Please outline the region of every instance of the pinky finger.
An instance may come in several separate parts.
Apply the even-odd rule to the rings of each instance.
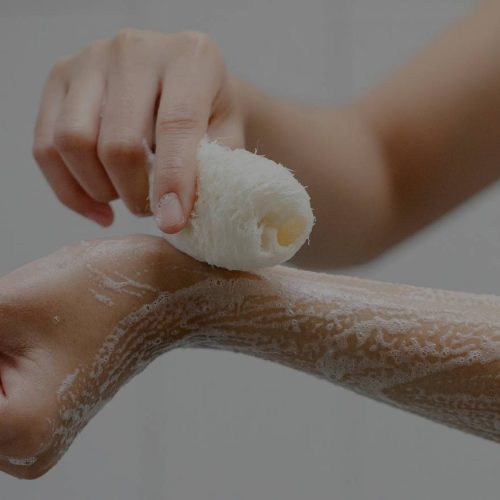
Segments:
[[[34,155],[41,170],[60,202],[70,209],[91,220],[104,227],[110,226],[114,218],[113,210],[109,204],[98,202],[90,197],[77,182],[68,170],[55,150],[41,150],[39,149],[34,151]]]

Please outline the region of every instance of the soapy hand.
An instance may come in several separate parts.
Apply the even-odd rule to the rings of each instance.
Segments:
[[[54,66],[44,88],[34,134],[33,155],[61,203],[105,227],[113,222],[112,199],[121,198],[132,213],[139,215],[155,214],[161,230],[168,233],[178,232],[187,222],[194,203],[198,144],[205,134],[232,148],[244,147],[243,114],[238,98],[236,79],[228,76],[218,47],[207,35],[196,32],[169,34],[126,29],[111,38],[94,42],[77,54],[60,60]],[[156,153],[153,200],[148,200],[148,176],[145,144]]]
[[[199,278],[196,274],[197,266],[202,266],[174,249],[160,239],[146,236],[133,236],[125,238],[93,241],[63,248],[49,256],[26,265],[0,279],[0,470],[22,478],[35,478],[43,474],[57,462],[84,426],[124,383],[139,372],[157,356],[175,347],[184,338],[175,327],[175,319],[165,307],[159,312],[155,311],[155,302],[159,297],[168,300],[171,293],[190,284],[190,280]]]

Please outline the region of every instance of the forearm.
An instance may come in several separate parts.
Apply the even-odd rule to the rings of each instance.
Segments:
[[[379,138],[393,189],[395,206],[393,227],[389,233],[393,244],[439,217],[499,177],[500,167],[500,1],[480,2],[473,12],[457,24],[355,105]]]
[[[303,249],[296,260],[301,264],[313,268],[349,265],[366,261],[433,221],[498,178],[500,167],[500,0],[482,2],[473,12],[367,95],[342,108],[303,105],[272,97],[238,80],[237,88],[245,107],[247,147],[289,166],[309,189],[317,219],[310,246]]]
[[[311,198],[316,220],[309,246],[304,247],[294,261],[300,265],[316,269],[350,265],[365,261],[380,252],[385,245],[386,234],[392,214],[388,180],[375,136],[359,113],[350,108],[321,107],[292,102],[269,95],[244,82],[235,79],[237,91],[243,104],[246,118],[246,148],[269,157],[291,169],[302,184],[306,186]]]
[[[204,347],[234,351],[277,362],[331,381],[365,395],[462,430],[500,441],[500,433],[497,423],[500,413],[499,381],[500,371],[500,300],[496,297],[426,289],[340,276],[332,276],[275,267],[256,275],[237,275],[210,271],[183,293],[185,302],[175,302],[183,327],[187,333],[179,345],[186,347]]]
[[[487,438],[500,441],[500,298],[451,292],[300,271],[282,267],[263,270],[257,274],[232,272],[202,264],[170,247],[163,239],[146,236],[135,236],[126,238],[82,242],[22,267],[0,279],[0,379],[2,407],[0,414],[0,470],[22,477],[37,477],[54,465],[88,421],[123,385],[158,356],[175,348],[201,347],[233,351],[273,361],[347,387],[362,394]]]

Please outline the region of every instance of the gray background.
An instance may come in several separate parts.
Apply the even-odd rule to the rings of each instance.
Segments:
[[[127,387],[90,423],[57,468],[35,483],[0,476],[1,500],[135,500],[164,499],[187,500],[301,500],[498,499],[500,452],[499,446],[379,404],[290,369],[225,352],[181,351],[167,354]],[[164,0],[14,0],[0,0],[0,188],[1,274],[72,241],[100,236],[152,231],[152,221],[135,220],[120,208],[117,224],[108,233],[59,206],[32,162],[30,151],[31,132],[41,86],[54,59],[75,51],[97,37],[109,36],[124,26],[167,31],[194,29],[208,32],[220,43],[230,69],[271,91],[301,98],[342,102],[367,89],[471,6],[471,0]],[[500,275],[499,187],[495,185],[436,224],[369,265],[339,272],[424,286],[497,294]]]

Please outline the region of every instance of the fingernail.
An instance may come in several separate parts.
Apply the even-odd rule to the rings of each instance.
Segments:
[[[156,219],[158,224],[162,230],[170,230],[174,229],[178,226],[183,224],[185,219],[182,207],[178,195],[174,191],[163,196],[159,201]]]
[[[85,212],[83,215],[88,218],[97,223],[98,225],[106,227],[112,224],[112,213],[109,207],[103,207],[101,208],[96,208],[92,210]]]

